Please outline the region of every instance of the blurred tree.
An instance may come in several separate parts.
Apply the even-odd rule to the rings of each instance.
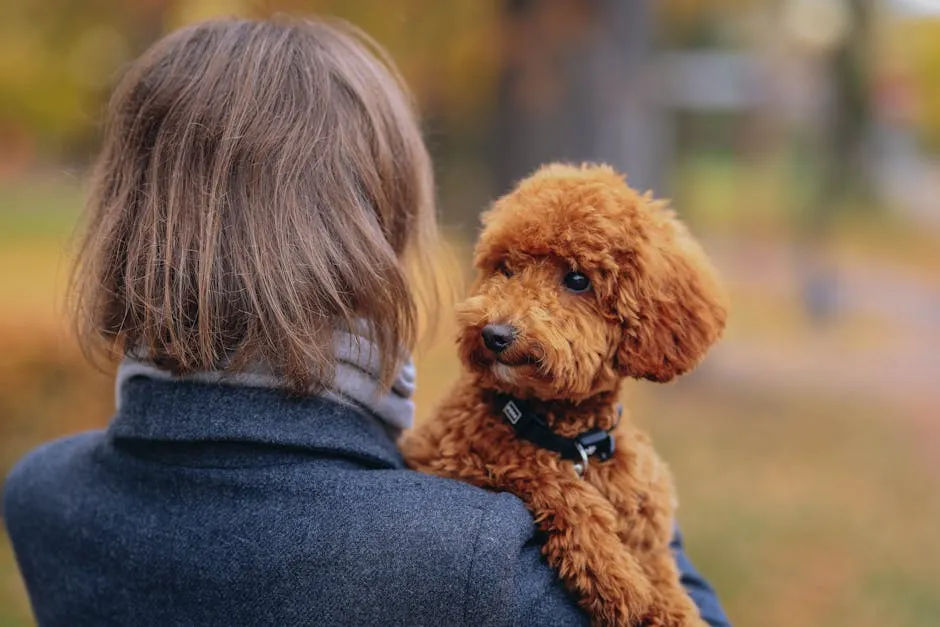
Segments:
[[[502,43],[504,54],[499,87],[498,110],[494,125],[493,158],[497,190],[502,192],[543,162],[554,160],[603,160],[627,172],[632,183],[640,187],[657,187],[662,165],[655,150],[664,144],[657,140],[653,103],[644,72],[651,48],[654,15],[651,0],[624,2],[617,0],[504,0]]]
[[[827,170],[821,200],[816,213],[819,219],[826,220],[825,215],[833,210],[849,196],[854,195],[869,198],[873,192],[868,183],[866,154],[865,150],[871,123],[871,32],[872,4],[870,0],[845,0],[849,20],[845,36],[830,54],[827,63],[832,89],[832,99],[827,126]]]
[[[281,12],[338,16],[357,25],[390,51],[415,93],[424,115],[451,131],[468,135],[479,134],[483,111],[493,102],[499,50],[494,44],[498,27],[498,0],[462,0],[448,3],[429,0],[397,0],[393,4],[366,0],[32,0],[28,2],[0,2],[0,161],[28,163],[41,156],[79,160],[89,152],[102,102],[120,67],[167,31],[191,22],[222,16],[258,16]]]
[[[914,101],[913,121],[921,134],[924,147],[933,154],[940,154],[940,71],[940,18],[906,19],[893,24],[889,32],[888,52],[894,61],[904,69],[899,69],[910,82],[909,86],[913,93]]]
[[[73,157],[84,152],[98,116],[102,97],[121,64],[147,46],[162,30],[162,16],[168,4],[168,0],[138,0],[130,2],[117,2],[106,0],[33,0],[29,2],[0,2],[0,139],[3,149],[0,159],[3,163],[29,162],[34,154]]]
[[[775,4],[775,0],[528,0],[397,0],[388,3],[375,0],[31,0],[0,2],[0,167],[24,167],[42,157],[83,160],[94,142],[102,100],[120,67],[167,30],[192,21],[222,15],[261,15],[279,11],[336,15],[358,24],[388,48],[412,86],[430,127],[430,142],[444,152],[454,149],[450,144],[467,144],[477,151],[488,128],[497,128],[491,152],[501,188],[543,158],[609,158],[632,171],[636,183],[656,185],[658,165],[642,175],[643,163],[623,152],[623,135],[658,131],[645,103],[641,62],[653,47],[723,46],[740,43],[733,16],[756,6]],[[940,20],[916,20],[899,31],[899,45],[910,62],[922,100],[918,120],[929,145],[940,150],[940,82],[934,80],[940,68]],[[849,95],[865,82],[857,32],[832,62],[842,103],[839,125],[843,148],[852,142],[865,103]],[[852,19],[863,25],[871,20],[866,2],[851,0]],[[526,133],[532,146],[521,145]]]
[[[748,11],[759,5],[766,5],[775,0],[658,0],[654,5],[657,17],[657,43],[662,47],[682,49],[705,47],[723,47],[731,44],[734,36],[733,28],[734,20],[728,18],[740,12]]]
[[[382,3],[371,0],[267,0],[263,2],[247,2],[249,15],[261,16],[282,12],[294,14],[313,14],[337,17],[356,25],[387,49],[415,94],[423,114],[457,129],[473,128],[478,122],[479,114],[492,101],[499,50],[493,44],[498,28],[498,5],[496,0],[463,0],[448,2],[429,0],[399,0]]]
[[[835,315],[838,304],[838,287],[835,269],[827,258],[825,241],[830,237],[837,214],[847,209],[856,210],[869,208],[874,200],[874,189],[870,182],[871,159],[869,153],[872,117],[872,57],[871,34],[873,4],[871,0],[826,0],[839,9],[843,21],[823,62],[831,91],[819,145],[822,162],[822,175],[818,191],[811,200],[802,229],[804,302],[807,313],[817,322],[823,322]]]

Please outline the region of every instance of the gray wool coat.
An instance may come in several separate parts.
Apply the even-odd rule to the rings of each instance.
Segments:
[[[40,626],[110,626],[349,625],[353,626],[582,625],[587,621],[539,553],[540,538],[530,515],[518,498],[407,470],[390,436],[375,419],[324,398],[291,399],[276,390],[160,381],[137,376],[122,386],[120,408],[108,429],[54,441],[30,453],[9,473],[3,495],[4,520]],[[677,535],[674,546],[685,584],[711,625],[728,625],[712,590],[687,561]]]

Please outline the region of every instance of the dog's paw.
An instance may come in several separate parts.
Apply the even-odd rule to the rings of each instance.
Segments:
[[[653,591],[645,582],[631,581],[624,580],[612,587],[605,586],[609,581],[599,583],[596,588],[596,595],[588,599],[584,606],[591,619],[592,625],[607,627],[641,627],[645,625],[643,621],[645,616],[650,616],[654,609],[650,606],[653,596]]]
[[[709,627],[698,615],[697,610],[693,616],[683,612],[670,611],[661,605],[654,603],[638,624],[642,627]]]
[[[639,623],[643,627],[691,627],[684,624],[679,617],[672,615],[663,608],[659,606],[652,606]]]

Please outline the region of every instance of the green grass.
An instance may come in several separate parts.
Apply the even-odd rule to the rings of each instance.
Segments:
[[[934,625],[940,613],[940,561],[940,534],[935,533],[940,519],[940,484],[928,471],[925,458],[912,454],[912,434],[884,408],[844,399],[763,393],[698,382],[654,389],[642,388],[635,403],[638,420],[652,431],[658,447],[675,472],[681,496],[680,515],[692,557],[713,582],[736,625],[763,625],[928,627]]]
[[[70,243],[82,206],[82,191],[73,177],[62,175],[55,177],[30,179],[19,181],[0,181],[0,315],[7,320],[14,317],[31,322],[47,323],[61,319],[65,297]]]
[[[18,574],[9,541],[4,531],[0,528],[0,627],[25,627],[33,624],[24,589]]]
[[[0,180],[0,242],[5,244],[17,242],[54,239],[60,242],[71,235],[83,204],[83,193],[76,176],[61,174],[56,176],[36,177],[16,181]]]

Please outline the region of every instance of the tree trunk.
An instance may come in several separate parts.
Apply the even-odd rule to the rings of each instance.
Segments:
[[[504,5],[504,61],[493,128],[493,171],[498,193],[502,193],[546,161],[604,161],[627,173],[632,185],[642,188],[660,188],[665,143],[662,136],[663,123],[657,118],[646,72],[651,48],[653,17],[652,0],[505,0]]]

